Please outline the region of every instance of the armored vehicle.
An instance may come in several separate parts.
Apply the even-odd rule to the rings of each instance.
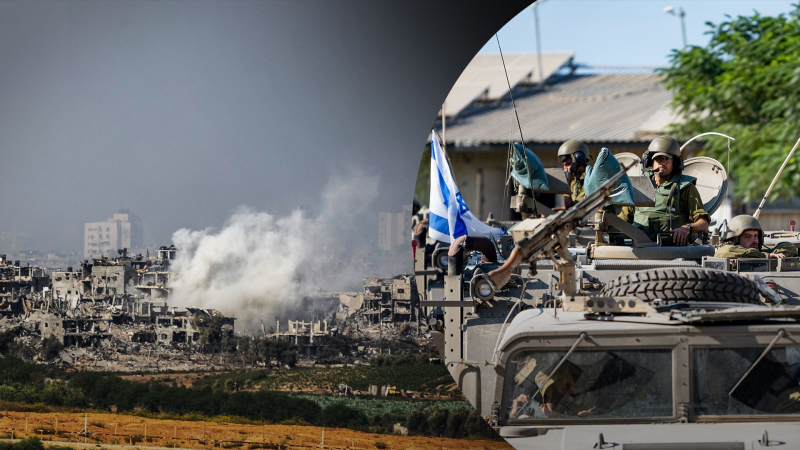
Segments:
[[[652,241],[602,209],[611,199],[621,171],[567,211],[553,212],[543,219],[530,216],[510,229],[493,252],[479,241],[421,246],[415,254],[417,280],[429,318],[428,323],[449,371],[473,406],[516,448],[656,449],[796,447],[800,425],[800,310],[797,299],[800,262],[797,258],[737,260],[713,257],[713,235],[690,247],[673,247]],[[522,195],[516,205],[535,205],[535,198]],[[591,237],[584,248],[576,245],[582,235]],[[646,183],[636,196],[647,198]],[[724,180],[724,170],[714,172]]]

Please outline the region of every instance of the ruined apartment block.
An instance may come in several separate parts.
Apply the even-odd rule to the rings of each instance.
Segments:
[[[412,295],[413,277],[402,275],[393,278],[367,279],[364,284],[363,302],[358,310],[372,323],[383,322],[408,322],[414,319],[413,311],[417,305],[412,303],[412,299],[416,297]]]
[[[33,307],[46,293],[49,289],[49,279],[43,269],[36,267],[21,267],[19,261],[8,261],[5,255],[0,255],[0,314],[5,316],[11,314],[23,314]]]
[[[125,248],[116,250],[117,258],[102,257],[84,261],[78,269],[54,270],[48,275],[44,269],[33,267],[20,267],[19,263],[7,261],[4,255],[0,255],[0,313],[4,328],[17,329],[19,333],[57,339],[67,347],[101,347],[110,345],[114,338],[126,340],[130,342],[195,347],[201,342],[202,332],[196,325],[199,318],[221,317],[223,334],[233,334],[235,318],[224,316],[216,310],[192,308],[182,311],[168,307],[170,273],[169,267],[178,250],[173,246],[160,248],[154,257],[138,255],[132,258]]]
[[[114,249],[115,257],[102,256],[85,260],[76,268],[49,271],[36,267],[22,267],[0,255],[0,328],[14,330],[17,335],[28,339],[55,338],[67,348],[65,358],[77,364],[92,364],[91,355],[103,355],[113,361],[120,352],[138,352],[143,348],[147,352],[179,352],[198,348],[209,335],[203,324],[212,323],[220,328],[223,338],[233,336],[235,319],[210,309],[190,308],[182,310],[169,306],[171,267],[178,250],[171,246],[158,248],[155,255],[129,255],[126,248]],[[299,354],[311,355],[323,350],[342,332],[349,336],[373,339],[392,331],[398,324],[419,320],[416,287],[413,276],[400,275],[394,278],[365,279],[362,292],[330,293],[321,291],[307,296],[295,305],[296,320],[278,321],[272,336],[289,342],[298,349]],[[364,354],[383,350],[364,348]],[[269,335],[262,324],[263,335]]]

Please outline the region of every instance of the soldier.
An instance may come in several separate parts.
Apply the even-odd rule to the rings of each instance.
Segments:
[[[576,378],[580,376],[581,370],[569,361],[557,370],[539,371],[535,376],[533,382],[527,389],[534,392],[521,393],[512,399],[512,408],[509,414],[509,418],[530,418],[531,410],[524,414],[533,394],[533,403],[537,404],[541,415],[548,418],[553,417],[577,416],[584,417],[592,415],[594,407],[588,410],[575,410],[574,398],[577,394],[574,386]],[[522,380],[517,379],[525,378],[527,382],[535,369],[536,359],[530,359],[515,377],[515,383],[524,384]],[[552,375],[547,377],[552,371]]]
[[[728,258],[777,258],[782,259],[788,257],[794,257],[798,255],[798,251],[796,247],[790,243],[781,243],[777,245],[769,252],[761,252],[764,240],[764,235],[760,223],[753,216],[747,215],[740,215],[731,219],[728,225],[728,230],[722,238],[727,243],[716,250],[715,257]]]
[[[708,213],[704,209],[703,202],[695,185],[696,179],[682,173],[683,163],[678,142],[673,137],[661,136],[653,140],[642,157],[642,163],[645,169],[645,174],[652,180],[655,190],[655,207],[624,207],[619,217],[644,231],[654,241],[658,233],[671,233],[674,245],[686,245],[691,235],[695,233],[707,231],[710,220]]]
[[[591,158],[591,154],[586,144],[577,140],[568,140],[562,144],[558,151],[558,157],[559,161],[562,165],[564,172],[568,172],[569,184],[571,195],[565,197],[565,206],[568,208],[573,203],[583,200],[585,194],[583,186],[585,177],[585,168]]]

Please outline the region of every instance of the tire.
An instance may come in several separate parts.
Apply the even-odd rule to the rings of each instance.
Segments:
[[[603,290],[603,295],[610,296],[633,296],[646,301],[652,301],[658,299],[665,301],[707,301],[752,304],[763,304],[756,282],[731,272],[698,268],[657,268],[632,273],[610,281],[606,285]]]

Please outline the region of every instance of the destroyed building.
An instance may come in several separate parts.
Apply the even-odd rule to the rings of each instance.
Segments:
[[[297,347],[317,347],[325,344],[325,338],[331,334],[332,330],[328,320],[308,321],[296,320],[298,321],[288,320],[287,322],[288,326],[285,330],[281,330],[280,321],[277,321],[275,337],[290,341]]]
[[[84,261],[75,267],[49,270],[36,267],[24,267],[0,255],[0,328],[12,331],[31,345],[43,339],[56,339],[65,346],[61,359],[65,364],[102,370],[129,370],[140,366],[153,368],[182,367],[191,368],[195,364],[224,364],[220,358],[214,361],[196,351],[208,345],[218,345],[234,335],[235,319],[210,309],[188,308],[181,310],[169,306],[171,267],[178,250],[171,246],[159,248],[154,255],[129,255],[127,249],[119,249],[115,258],[104,256]],[[418,320],[418,300],[413,276],[400,275],[392,278],[373,278],[365,280],[361,292],[334,293],[319,291],[292,303],[292,307],[269,334],[262,323],[262,335],[285,341],[295,348],[301,357],[335,361],[343,347],[356,348],[358,353],[369,355],[372,347],[359,345],[355,341],[377,341],[401,330],[400,325]],[[174,361],[165,367],[162,357]],[[385,351],[379,344],[375,353]]]
[[[49,289],[49,280],[44,270],[37,267],[22,267],[19,261],[8,261],[5,255],[0,255],[0,315],[4,316],[23,313],[30,308],[46,294]]]
[[[276,329],[272,336],[290,342],[298,348],[299,354],[304,355],[312,354],[329,345],[330,339],[340,334],[351,338],[372,340],[387,336],[387,333],[394,333],[415,321],[419,320],[419,307],[414,276],[400,275],[392,278],[372,278],[364,280],[362,292],[346,292],[328,295],[323,303],[330,305],[332,299],[336,305],[335,311],[319,316],[315,314],[310,317],[325,317],[320,319],[277,321]],[[359,352],[366,354],[372,353],[368,347],[358,346]]]
[[[169,265],[176,255],[177,249],[172,246],[159,248],[155,257],[139,255],[131,258],[126,249],[118,250],[119,257],[113,258],[104,257],[85,261],[77,269],[55,270],[48,275],[44,269],[33,267],[21,267],[0,255],[0,314],[10,322],[17,323],[27,333],[47,338],[55,338],[67,347],[97,347],[109,345],[113,338],[126,337],[129,342],[196,347],[202,342],[202,331],[197,324],[207,317],[220,317],[223,334],[233,335],[235,319],[210,309],[190,308],[181,311],[168,306],[170,272]]]
[[[416,284],[413,276],[402,275],[391,278],[374,278],[365,280],[362,293],[349,293],[339,294],[340,309],[336,316],[340,318],[346,318],[358,315],[364,325],[387,323],[412,322],[417,320],[419,306],[416,291]]]

